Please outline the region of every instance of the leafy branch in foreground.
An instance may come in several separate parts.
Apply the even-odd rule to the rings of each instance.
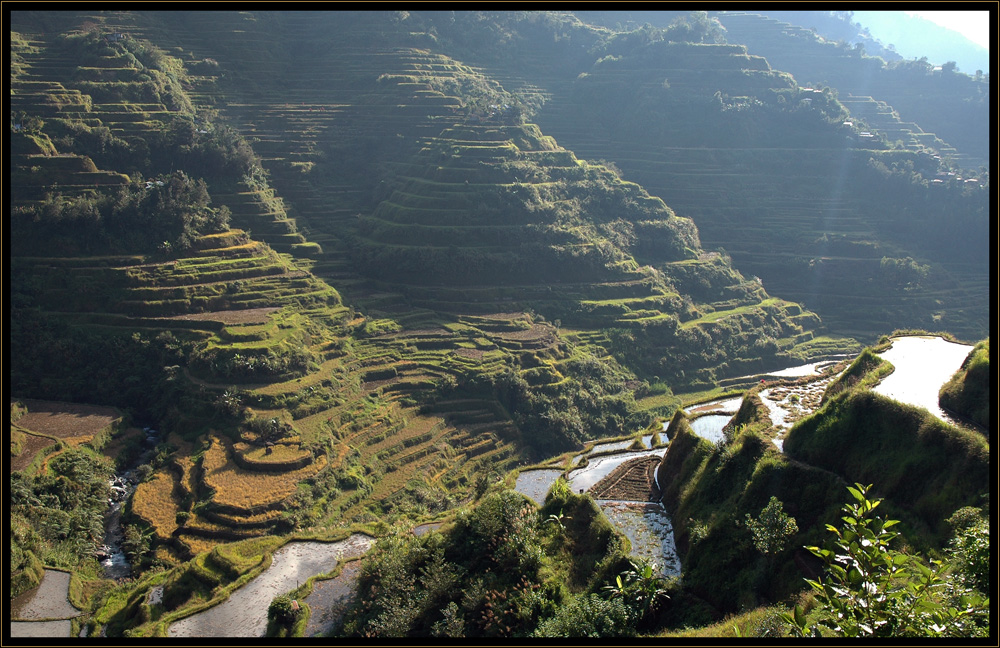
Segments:
[[[873,514],[882,501],[869,499],[870,486],[856,485],[848,488],[853,500],[843,507],[842,527],[826,526],[835,537],[827,548],[806,547],[826,563],[825,578],[805,581],[813,590],[818,608],[807,616],[799,606],[782,616],[792,635],[817,637],[829,634],[846,637],[924,636],[975,636],[988,631],[989,598],[971,589],[955,589],[955,584],[945,580],[940,561],[930,560],[928,565],[916,557],[889,548],[889,544],[900,534],[890,530],[899,521],[881,519]]]

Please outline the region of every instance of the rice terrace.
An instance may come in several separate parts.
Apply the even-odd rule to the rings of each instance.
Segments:
[[[990,142],[989,70],[962,36],[904,12],[883,12],[908,27],[893,45],[852,11],[588,10],[584,11],[44,9],[10,2],[9,132],[10,646],[33,637],[171,638],[494,639],[753,637],[990,637]],[[899,53],[921,41],[947,43],[956,59],[936,61]],[[996,17],[986,5],[956,12],[984,23]]]

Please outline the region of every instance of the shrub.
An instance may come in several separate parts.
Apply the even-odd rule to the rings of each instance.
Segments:
[[[542,622],[532,635],[536,637],[628,637],[635,636],[635,619],[632,612],[627,608],[622,598],[605,599],[596,594],[582,594],[573,598],[567,603],[559,608],[554,616]]]
[[[807,579],[819,607],[807,618],[799,606],[782,616],[794,635],[819,637],[821,627],[838,637],[944,636],[968,636],[976,633],[976,619],[990,603],[973,594],[962,594],[954,601],[945,600],[939,561],[931,560],[928,567],[921,558],[889,548],[898,533],[888,530],[899,521],[881,519],[873,513],[882,501],[867,499],[872,485],[856,484],[848,489],[854,501],[844,506],[841,528],[827,526],[834,536],[828,548],[806,547],[809,551],[824,561],[826,568],[824,577],[817,581]]]
[[[772,496],[767,505],[756,519],[746,513],[745,524],[753,536],[754,546],[765,555],[780,553],[785,547],[790,537],[799,531],[795,519],[784,512],[783,504],[777,497]]]
[[[272,600],[268,608],[268,620],[287,629],[293,626],[303,611],[296,601],[285,595],[279,595]]]
[[[985,593],[990,582],[990,530],[988,520],[981,520],[960,530],[952,540],[950,544],[950,552],[954,560],[956,572],[963,583],[972,588]]]

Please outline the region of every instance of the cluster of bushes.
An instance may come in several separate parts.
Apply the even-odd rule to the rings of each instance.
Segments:
[[[513,366],[493,374],[477,374],[464,379],[455,386],[456,391],[496,398],[510,414],[517,426],[523,451],[529,456],[541,458],[579,447],[588,439],[621,434],[621,430],[643,428],[652,421],[652,413],[637,411],[633,392],[625,387],[625,378],[605,363],[590,355],[561,364],[559,370],[566,378],[555,384],[532,386]]]
[[[165,54],[148,40],[130,37],[108,44],[101,35],[95,32],[82,34],[62,36],[59,42],[63,55],[73,58],[80,66],[105,67],[108,57],[118,59],[120,66],[137,70],[139,83],[119,84],[95,84],[86,90],[92,93],[102,91],[102,85],[116,85],[109,97],[99,97],[98,101],[117,101],[126,100],[150,103],[164,103],[171,111],[194,112],[191,103],[181,86],[184,75],[180,61]]]
[[[10,322],[10,343],[20,351],[11,356],[10,372],[11,388],[15,393],[31,394],[35,398],[112,405],[131,412],[135,417],[156,419],[183,398],[184,391],[174,379],[172,367],[176,368],[191,350],[190,343],[166,331],[152,336],[137,332],[110,333],[105,329],[71,326],[61,321],[42,317],[30,309],[19,309]]]
[[[109,493],[109,481],[113,469],[110,461],[85,448],[67,448],[49,461],[45,472],[33,476],[14,471],[10,477],[10,569],[12,598],[40,581],[40,564],[71,569],[88,560],[93,561],[93,555],[104,536],[104,514]]]
[[[258,352],[236,350],[228,348],[215,347],[199,351],[190,357],[190,368],[197,372],[234,382],[270,380],[294,374],[300,375],[306,373],[315,361],[314,355],[305,347],[298,347],[278,350],[274,349],[259,350]]]
[[[666,593],[666,586],[653,571],[628,563],[618,536],[590,498],[571,494],[562,481],[540,512],[526,498],[510,490],[494,491],[483,498],[475,508],[461,513],[449,530],[417,537],[406,534],[393,534],[381,540],[363,560],[356,602],[349,611],[337,636],[372,637],[611,637],[632,636],[651,618]]]
[[[71,196],[50,193],[39,203],[23,206],[12,211],[11,220],[12,233],[18,237],[21,252],[48,255],[68,255],[149,252],[159,250],[185,250],[191,247],[196,236],[228,230],[230,211],[226,206],[210,208],[211,199],[204,179],[193,179],[180,170],[147,184],[134,184],[122,187],[111,193],[98,192]]]

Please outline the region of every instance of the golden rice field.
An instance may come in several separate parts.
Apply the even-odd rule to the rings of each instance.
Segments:
[[[196,474],[196,468],[193,461],[190,456],[179,456],[175,458],[176,464],[182,469],[182,475],[180,479],[180,485],[182,490],[186,494],[194,495],[197,487]]]
[[[334,410],[328,409],[296,420],[294,426],[304,438],[310,441],[319,437],[321,433],[325,432],[330,424],[333,423],[335,415]]]
[[[177,528],[176,517],[179,509],[173,497],[175,478],[170,471],[161,468],[150,479],[137,485],[132,506],[133,511],[152,526],[158,538],[162,540],[168,539]]]
[[[421,436],[429,432],[439,425],[444,423],[443,418],[431,416],[416,416],[407,420],[407,425],[397,433],[390,435],[385,439],[362,450],[363,455],[374,455],[384,449],[403,444],[405,440]],[[409,449],[401,449],[401,452],[408,453]]]
[[[280,463],[300,461],[311,455],[309,451],[293,445],[277,444],[271,447],[269,455],[266,448],[258,447],[253,447],[245,443],[236,443],[233,447],[235,451],[240,453],[246,461],[252,464],[261,464],[265,466],[270,463]]]
[[[216,436],[211,439],[211,446],[205,453],[202,466],[204,483],[214,491],[213,501],[219,505],[232,507],[250,512],[278,503],[293,494],[299,482],[319,472],[328,462],[323,454],[311,464],[301,469],[277,474],[250,471],[240,468],[234,463],[224,442]]]

